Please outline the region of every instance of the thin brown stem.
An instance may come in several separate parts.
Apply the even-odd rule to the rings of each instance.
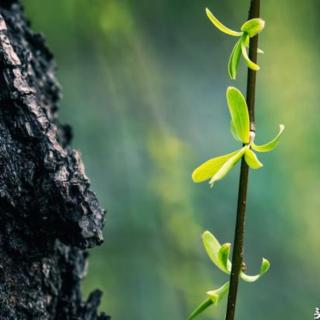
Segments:
[[[243,266],[243,250],[245,226],[245,217],[249,172],[249,168],[244,159],[242,159],[241,166],[239,186],[238,196],[237,213],[232,260],[232,269],[230,279],[230,287],[228,296],[228,300],[226,316],[225,320],[234,320],[240,274]],[[256,72],[248,68],[247,89],[247,101],[250,120],[250,127],[251,131],[255,131],[255,101],[256,79]],[[257,62],[258,36],[250,39],[249,50],[249,57],[253,62]],[[249,13],[249,19],[256,18],[260,16],[260,0],[251,0],[251,3]]]

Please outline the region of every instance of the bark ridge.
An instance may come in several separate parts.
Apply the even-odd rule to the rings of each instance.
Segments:
[[[0,212],[1,216],[0,233],[0,319],[65,319],[106,320],[110,318],[104,314],[98,315],[97,309],[100,302],[101,292],[97,290],[91,294],[86,302],[81,301],[80,281],[86,273],[87,249],[103,243],[103,232],[104,210],[100,207],[97,198],[90,188],[79,153],[70,146],[72,135],[70,126],[60,124],[58,120],[58,104],[60,97],[60,88],[55,77],[55,63],[42,35],[32,31],[19,1],[9,0],[1,0],[0,5]]]

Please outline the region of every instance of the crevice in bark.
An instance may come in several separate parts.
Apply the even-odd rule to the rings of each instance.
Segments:
[[[60,97],[60,89],[55,77],[55,63],[42,35],[32,31],[19,1],[2,1],[0,5],[0,202],[1,223],[0,230],[0,319],[68,319],[105,320],[110,318],[102,313],[99,317],[97,311],[101,295],[100,291],[93,292],[86,303],[81,300],[80,281],[86,273],[87,248],[101,244],[103,240],[103,231],[104,210],[100,207],[95,195],[90,189],[90,183],[85,174],[79,153],[70,147],[72,135],[71,128],[67,125],[61,125],[58,120],[58,104]]]

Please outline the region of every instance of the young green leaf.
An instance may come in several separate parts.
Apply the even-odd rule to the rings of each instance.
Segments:
[[[188,320],[192,320],[193,319],[197,316],[199,315],[209,307],[212,305],[216,305],[217,304],[225,297],[228,292],[229,288],[229,282],[226,282],[224,285],[217,289],[208,291],[207,294],[210,297],[204,301],[192,312],[188,318]]]
[[[219,288],[215,290],[211,290],[207,292],[207,294],[213,302],[213,304],[216,304],[220,302],[224,297],[227,293],[229,289],[229,281],[224,284],[224,285]]]
[[[243,280],[247,282],[254,282],[256,281],[268,271],[270,267],[270,263],[267,259],[263,258],[259,274],[252,276],[247,275],[243,272],[242,271],[240,275]]]
[[[269,152],[273,150],[278,144],[281,136],[285,128],[285,127],[282,123],[280,126],[279,132],[275,138],[269,142],[265,144],[261,145],[252,144],[252,149],[258,152]]]
[[[245,160],[249,167],[253,169],[258,169],[262,167],[263,167],[263,165],[259,160],[257,157],[257,155],[249,148],[247,148],[245,152]]]
[[[227,98],[228,106],[231,117],[232,124],[236,135],[243,143],[249,143],[249,131],[250,126],[248,109],[245,98],[242,94],[237,88],[233,87],[229,87],[226,94]]]
[[[224,271],[224,267],[221,263],[219,259],[218,254],[221,248],[221,244],[219,242],[211,232],[207,231],[204,231],[202,235],[202,239],[204,247],[210,259],[220,270]]]
[[[246,33],[251,37],[253,37],[259,33],[263,30],[265,26],[265,22],[263,19],[259,18],[255,18],[247,21],[242,25],[241,30],[242,31]]]
[[[231,261],[229,260],[231,245],[230,243],[226,243],[222,245],[218,253],[218,259],[220,263],[223,267],[224,269],[223,271],[228,274],[230,274],[232,265],[231,266]]]
[[[234,167],[244,154],[245,152],[246,147],[242,147],[244,148],[239,149],[236,154],[229,158],[224,164],[212,177],[209,182],[210,186],[213,187],[215,182],[221,180],[226,174]]]
[[[217,173],[228,160],[232,157],[237,154],[238,151],[236,151],[231,153],[208,160],[195,169],[192,174],[192,178],[195,183],[200,183],[209,179]]]
[[[247,49],[249,46],[250,37],[247,35],[248,36],[244,37],[244,42]],[[259,48],[257,49],[257,53],[262,54],[264,54],[264,51]]]
[[[246,47],[246,43],[244,38],[241,38],[241,48],[242,54],[248,67],[249,68],[255,71],[261,70],[260,69],[260,67],[249,58]]]
[[[213,301],[211,298],[209,298],[204,301],[189,315],[188,320],[192,320],[193,319],[204,311],[210,306],[215,303]]]
[[[231,79],[234,80],[235,80],[237,76],[237,72],[240,60],[241,52],[241,37],[236,43],[231,53],[228,63],[228,73]]]
[[[237,135],[234,125],[232,121],[230,121],[230,131],[231,133],[233,138],[237,141],[242,142]]]
[[[224,33],[233,36],[238,37],[242,35],[242,32],[239,32],[232,30],[229,28],[223,25],[213,14],[207,7],[206,9],[206,13],[210,21],[213,23],[215,27]]]

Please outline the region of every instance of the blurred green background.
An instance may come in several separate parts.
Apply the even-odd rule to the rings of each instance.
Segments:
[[[87,173],[102,204],[107,210],[104,245],[91,251],[89,273],[83,284],[84,295],[99,287],[104,293],[101,309],[111,314],[115,320],[131,319],[148,320],[182,320],[205,296],[205,292],[224,283],[226,277],[211,264],[202,247],[200,237],[203,230],[210,229],[222,242],[233,241],[237,187],[239,170],[235,170],[212,190],[206,184],[196,185],[191,182],[191,172],[201,162],[211,157],[229,152],[237,147],[229,132],[229,118],[225,101],[225,88],[232,83],[227,77],[226,63],[235,40],[217,31],[206,18],[203,8],[208,7],[227,25],[235,29],[246,19],[249,1],[195,0],[132,1],[126,0],[23,0],[35,30],[44,32],[57,61],[59,79],[63,87],[64,97],[61,103],[60,118],[74,127],[74,146],[81,150]],[[260,46],[266,53],[258,58],[262,69],[258,74],[257,119],[257,142],[263,142],[274,136],[280,123],[286,124],[286,132],[277,151],[260,157],[266,168],[251,173],[246,229],[245,257],[250,273],[256,273],[263,255],[271,260],[271,271],[255,285],[241,284],[236,319],[256,320],[279,319],[312,319],[315,307],[320,306],[319,206],[320,200],[319,137],[319,56],[320,0],[270,0],[262,2],[262,15],[268,25],[262,36]],[[221,306],[209,309],[200,319],[224,319],[225,301]],[[242,91],[245,87],[246,71],[243,65],[237,85]]]

